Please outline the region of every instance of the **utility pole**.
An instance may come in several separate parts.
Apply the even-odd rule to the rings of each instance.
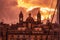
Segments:
[[[60,0],[57,0],[57,20],[60,25]]]

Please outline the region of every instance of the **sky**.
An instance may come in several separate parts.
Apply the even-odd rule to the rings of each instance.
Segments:
[[[29,9],[31,9],[31,7],[37,7],[37,6],[45,8],[45,7],[48,7],[48,8],[55,8],[57,0],[0,0],[0,23],[2,20],[4,23],[13,24],[19,22],[19,19],[18,18],[19,18],[19,14],[22,9],[24,15],[24,18],[27,18],[28,17],[28,14],[29,12],[32,12],[33,14],[32,15],[34,15],[34,13],[37,14],[35,13],[36,12],[36,10],[38,10],[38,9],[35,9],[35,10],[33,9],[33,11]],[[29,10],[29,12],[26,12],[26,10]],[[52,3],[52,6],[51,6],[51,3]],[[26,19],[23,19],[26,20]],[[52,2],[53,2],[53,3]],[[33,12],[34,12],[34,13]]]

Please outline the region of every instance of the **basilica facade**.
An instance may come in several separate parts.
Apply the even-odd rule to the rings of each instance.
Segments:
[[[38,24],[41,24],[41,16],[40,11],[39,10],[37,14],[36,18],[37,16],[37,21],[34,21],[33,17],[31,17],[31,13],[30,12],[26,20],[27,21],[22,21],[24,20],[23,17],[24,17],[22,12],[20,12],[19,17],[19,25],[22,26],[29,28],[33,28],[36,24],[38,27]]]

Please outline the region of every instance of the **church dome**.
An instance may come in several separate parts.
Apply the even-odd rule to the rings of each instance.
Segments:
[[[26,20],[26,22],[33,23],[34,21],[34,20],[31,16],[31,14],[29,14],[29,16]]]

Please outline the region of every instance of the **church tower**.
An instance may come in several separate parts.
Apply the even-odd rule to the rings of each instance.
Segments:
[[[41,23],[41,15],[40,11],[38,11],[37,18],[37,22],[40,23]]]
[[[23,21],[23,15],[22,10],[19,15],[19,23],[21,23],[22,25]]]

